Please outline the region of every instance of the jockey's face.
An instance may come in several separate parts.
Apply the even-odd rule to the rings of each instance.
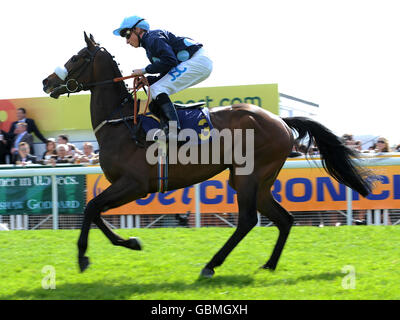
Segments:
[[[129,44],[134,47],[137,48],[139,47],[139,44],[138,31],[136,27],[135,29],[131,31],[130,36],[126,41],[127,41],[127,44]]]

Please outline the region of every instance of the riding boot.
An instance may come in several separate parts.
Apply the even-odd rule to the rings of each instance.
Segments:
[[[164,132],[167,138],[177,139],[177,137],[173,136],[169,137],[169,121],[172,121],[176,123],[176,127],[177,131],[181,129],[180,123],[177,112],[173,104],[169,98],[167,94],[163,93],[159,95],[158,95],[156,99],[156,102],[159,107],[159,108],[161,115],[160,119],[161,121],[161,128]]]

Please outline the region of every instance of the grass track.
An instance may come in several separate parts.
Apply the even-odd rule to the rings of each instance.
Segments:
[[[208,280],[198,280],[199,272],[234,231],[230,228],[211,228],[187,229],[183,228],[116,230],[123,237],[138,236],[143,241],[144,251],[132,251],[125,248],[112,246],[99,230],[90,230],[88,255],[93,263],[85,273],[79,273],[76,259],[77,253],[76,245],[79,230],[52,230],[0,232],[0,299],[146,299],[150,300],[179,299],[187,300],[196,299],[228,300],[243,299],[261,300],[278,299],[400,299],[400,228],[395,226],[345,226],[336,228],[294,227],[277,268],[275,272],[258,269],[269,257],[278,234],[276,228],[256,227],[236,248],[221,267],[217,268],[215,276]],[[46,290],[42,288],[42,267],[52,265],[56,271],[56,290]],[[344,289],[342,285],[346,275],[341,269],[349,264],[355,268],[356,289]]]

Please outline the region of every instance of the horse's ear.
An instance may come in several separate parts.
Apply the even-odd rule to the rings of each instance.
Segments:
[[[95,46],[94,40],[93,42],[92,39],[87,36],[86,32],[84,32],[84,36],[85,40],[86,43],[88,48],[92,48],[91,47]]]
[[[90,34],[89,38],[90,36],[90,41],[91,39],[94,44],[95,45],[99,46],[100,44],[97,42],[95,40],[92,34]]]

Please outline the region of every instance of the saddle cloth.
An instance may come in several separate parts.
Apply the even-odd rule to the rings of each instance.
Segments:
[[[198,137],[197,142],[198,144],[210,141],[210,131],[213,127],[210,118],[209,109],[206,107],[202,107],[200,108],[185,108],[183,109],[177,108],[177,112],[178,116],[181,126],[181,130],[190,128],[196,131]],[[140,120],[142,128],[146,134],[151,130],[160,128],[160,120],[153,114],[149,112],[143,113],[144,110],[142,101],[140,101],[140,110],[138,116],[138,123]],[[187,137],[186,140],[187,141],[191,138]]]

